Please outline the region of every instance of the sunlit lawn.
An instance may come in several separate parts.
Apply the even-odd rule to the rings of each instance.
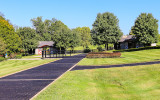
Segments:
[[[91,49],[97,49],[98,45],[89,45],[88,47]],[[75,47],[74,50],[82,50],[86,49],[82,46],[78,46],[80,47]],[[109,47],[113,47],[113,44],[109,44]],[[105,48],[105,46],[103,45],[100,46],[103,48]],[[67,49],[70,50],[71,50],[71,48]]]
[[[119,64],[134,63],[144,62],[151,61],[155,61],[160,60],[160,49],[153,49],[151,50],[146,50],[138,51],[126,52],[122,52],[122,54],[121,58],[84,58],[81,62],[80,61],[78,65],[106,65]]]
[[[68,72],[61,78],[54,83],[36,97],[35,100],[159,100],[160,96],[160,77],[159,79],[160,73],[160,64],[155,65],[135,66],[132,67],[114,68],[84,70],[76,71],[72,71]]]
[[[31,59],[38,58],[42,58],[42,56],[40,55],[31,55],[27,56],[23,56],[22,59],[29,59],[27,58]]]

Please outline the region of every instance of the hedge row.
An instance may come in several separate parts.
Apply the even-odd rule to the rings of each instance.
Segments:
[[[160,49],[160,46],[148,46],[146,47],[135,48],[125,49],[121,50],[117,50],[115,51],[121,52],[125,52],[138,51],[143,50],[156,49]]]
[[[89,58],[116,58],[121,56],[121,53],[119,52],[108,53],[106,52],[92,52],[88,53],[86,57]]]

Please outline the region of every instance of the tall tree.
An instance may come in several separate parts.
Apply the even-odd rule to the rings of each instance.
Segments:
[[[6,48],[9,53],[16,52],[18,52],[20,50],[21,40],[17,33],[15,31],[13,25],[9,23],[9,21],[4,18],[5,17],[0,16],[0,39],[1,37],[6,45],[7,45]]]
[[[21,38],[22,42],[22,48],[26,50],[24,51],[32,50],[32,52],[34,48],[35,49],[37,47],[38,43],[36,36],[36,34],[35,30],[30,28],[31,27],[22,27],[24,28],[20,27],[17,31],[17,32]]]
[[[123,34],[120,29],[119,26],[119,21],[117,17],[112,13],[107,12],[105,13],[100,14],[102,13],[100,13],[98,14],[96,19],[92,26],[93,26],[92,33],[92,39],[93,39],[95,44],[102,45],[100,44],[105,44],[105,46],[107,49],[108,51],[108,44],[111,43],[117,43],[120,38]]]
[[[70,46],[73,51],[74,49],[74,48],[81,45],[81,35],[74,29],[72,29],[71,33]]]
[[[158,20],[154,18],[152,14],[150,13],[146,14],[148,13],[141,13],[138,18],[137,18],[133,27],[132,26],[132,31],[134,35],[135,35],[138,42],[144,44],[144,46],[148,45],[152,43],[157,43],[158,41]]]
[[[88,27],[84,27],[80,28],[82,27],[78,27],[74,30],[78,32],[79,32],[81,39],[81,46],[86,47],[90,45],[91,43],[91,37],[90,28]]]
[[[65,24],[60,21],[57,21],[53,24],[55,24],[54,27],[55,25],[54,29],[53,40],[55,43],[55,45],[58,49],[59,47],[61,51],[62,48],[67,49],[70,45],[71,35],[71,31],[70,30]]]
[[[35,26],[36,32],[39,36],[39,39],[37,40],[50,41],[53,39],[51,38],[52,36],[51,37],[52,33],[50,30],[51,25],[52,21],[51,20],[47,20],[47,18],[44,22],[42,19],[42,17],[36,17],[38,18],[34,18],[30,20],[32,21],[34,28]]]

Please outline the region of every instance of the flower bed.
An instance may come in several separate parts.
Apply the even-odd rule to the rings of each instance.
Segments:
[[[116,58],[121,56],[121,53],[119,52],[107,53],[109,52],[92,52],[88,53],[86,57],[89,58]]]

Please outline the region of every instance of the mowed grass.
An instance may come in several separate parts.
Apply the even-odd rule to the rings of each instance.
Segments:
[[[91,49],[97,49],[98,45],[89,45],[88,47]],[[84,46],[77,46],[79,47],[75,47],[74,50],[83,50],[86,49],[82,47]],[[105,47],[105,45],[99,45],[104,49]],[[109,47],[113,47],[113,44],[109,44]],[[71,50],[71,48],[66,49],[69,50]]]
[[[77,64],[80,65],[110,65],[119,64],[134,63],[146,62],[151,61],[155,61],[160,60],[160,49],[152,49],[150,50],[144,50],[138,51],[126,52],[122,52],[122,56],[119,58],[85,58]]]
[[[20,71],[30,68],[34,67],[47,63],[57,60],[59,59],[46,59],[44,60],[9,60],[0,62],[0,77],[10,74]]]
[[[54,83],[50,85],[47,89],[40,93],[34,100],[159,100],[160,96],[160,77],[159,79],[160,73],[160,64],[154,65],[136,66],[132,67],[114,68],[84,70],[76,71],[72,71],[68,72],[61,78]]]
[[[22,59],[31,59],[38,58],[42,58],[42,56],[40,55],[31,55],[27,56],[23,56]]]

